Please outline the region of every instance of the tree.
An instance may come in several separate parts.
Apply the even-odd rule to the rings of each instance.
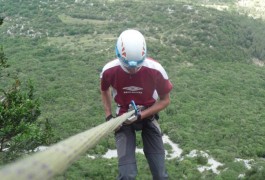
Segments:
[[[19,152],[23,152],[25,150],[31,150],[35,148],[40,145],[49,144],[49,141],[52,135],[51,126],[47,119],[45,123],[37,121],[40,114],[40,106],[38,100],[33,96],[34,89],[32,83],[29,81],[28,85],[24,88],[22,88],[20,80],[14,77],[15,81],[9,90],[0,89],[0,155],[2,162],[6,162],[15,158],[19,155]],[[0,52],[0,70],[8,67],[7,62],[8,58],[5,56],[2,46]],[[0,17],[0,26],[3,22],[3,19]],[[4,77],[3,76],[0,72],[0,77]]]

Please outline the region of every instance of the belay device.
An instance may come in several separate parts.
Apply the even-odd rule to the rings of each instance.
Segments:
[[[138,119],[140,115],[140,108],[137,107],[133,99],[132,101],[131,99],[129,111],[132,110],[136,111],[133,113],[135,114],[130,117],[126,119],[128,120],[124,122],[126,123],[124,124],[130,124],[137,120],[138,120]]]

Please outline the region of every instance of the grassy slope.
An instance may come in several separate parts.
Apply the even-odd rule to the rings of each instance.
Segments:
[[[9,3],[4,2],[3,11],[7,18],[1,30],[1,43],[3,42],[11,67],[7,70],[16,74],[23,80],[32,79],[36,89],[42,105],[42,115],[40,120],[48,118],[52,121],[57,141],[101,123],[103,118],[103,110],[100,104],[99,83],[99,73],[103,65],[110,59],[114,58],[114,46],[117,35],[125,28],[136,28],[142,31],[148,42],[148,53],[164,65],[174,86],[171,96],[173,102],[161,115],[161,126],[165,133],[187,153],[193,149],[208,151],[210,155],[226,165],[222,168],[229,168],[220,174],[219,178],[234,178],[247,170],[239,163],[235,163],[233,158],[255,158],[257,164],[264,163],[259,159],[265,156],[264,111],[265,99],[264,68],[253,65],[252,60],[255,54],[253,48],[259,47],[265,49],[261,37],[265,26],[263,22],[251,20],[244,16],[240,16],[236,13],[223,12],[194,5],[189,6],[185,3],[167,2],[161,3],[121,2],[96,3],[78,4],[71,1],[42,3],[34,3],[30,1],[16,2]],[[86,158],[82,158],[67,171],[65,176],[71,179],[78,177],[96,179],[101,179],[104,175],[108,180],[116,176],[116,160],[90,160]],[[198,162],[192,159],[180,162],[176,160],[167,161],[170,177],[207,178],[211,179],[216,175],[209,173],[199,174],[196,169]],[[104,140],[90,152],[101,153],[109,147],[114,147],[112,136]],[[140,155],[139,169],[149,169],[144,158]],[[150,174],[139,171],[139,179],[150,179]],[[105,168],[98,168],[100,161]],[[13,35],[7,35],[8,28]]]

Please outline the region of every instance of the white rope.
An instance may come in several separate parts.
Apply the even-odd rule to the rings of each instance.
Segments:
[[[111,133],[121,124],[129,117],[135,112],[131,111],[120,116],[91,129],[75,135],[54,145],[49,147],[47,150],[33,154],[33,155],[26,158],[5,166],[0,170],[0,179],[7,180],[32,180],[30,179],[39,180],[43,180],[50,179],[56,175],[62,174],[80,155],[84,153],[90,148],[94,147],[99,141],[101,139]]]

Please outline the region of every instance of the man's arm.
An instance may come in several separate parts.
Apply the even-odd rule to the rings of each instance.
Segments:
[[[101,90],[101,95],[102,101],[104,108],[106,118],[107,117],[112,114],[111,105],[111,100],[112,100],[110,88],[108,90],[104,91]]]
[[[141,119],[143,119],[150,116],[155,114],[164,109],[170,104],[170,97],[169,92],[168,94],[162,95],[160,96],[158,101],[153,105],[147,109],[141,112]]]

